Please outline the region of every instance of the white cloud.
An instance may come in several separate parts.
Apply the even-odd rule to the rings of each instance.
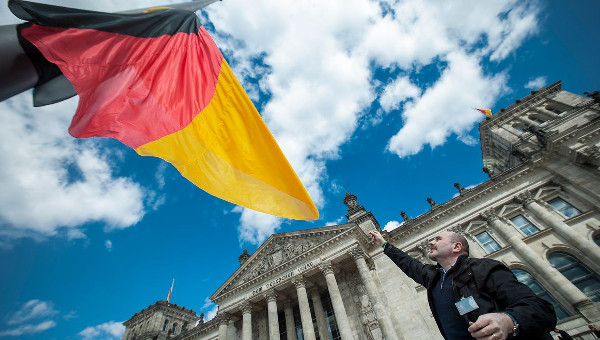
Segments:
[[[16,312],[8,318],[7,324],[12,326],[12,328],[0,331],[0,337],[9,336],[16,336],[36,334],[56,326],[56,322],[52,320],[41,320],[50,318],[59,313],[53,308],[53,304],[48,301],[44,301],[37,299],[33,299],[28,301]]]
[[[218,311],[218,306],[219,305],[213,304],[212,308],[209,309],[205,314],[204,321],[208,321],[212,319],[217,315]]]
[[[353,134],[361,117],[378,95],[374,93],[373,64],[392,70],[398,69],[418,77],[417,71],[424,66],[446,61],[448,66],[430,88],[417,88],[405,75],[383,85],[384,91],[379,98],[383,110],[388,111],[400,108],[399,104],[405,101],[403,116],[405,124],[389,142],[388,149],[402,157],[419,153],[425,144],[431,147],[441,146],[451,134],[469,145],[475,140],[468,133],[481,116],[471,110],[473,106],[490,107],[503,90],[506,79],[502,74],[486,76],[480,66],[483,58],[502,60],[516,50],[528,36],[535,33],[537,24],[535,3],[507,0],[494,2],[384,1],[379,3],[366,0],[312,2],[307,0],[279,1],[256,0],[249,3],[243,0],[229,0],[209,6],[207,13],[216,27],[218,45],[237,60],[246,61],[259,56],[267,66],[255,70],[250,62],[232,63],[237,74],[262,77],[259,85],[246,84],[252,93],[266,92],[270,97],[261,114],[319,208],[324,205],[321,185],[326,177],[325,161],[339,157],[340,148]],[[282,220],[244,212],[240,217],[240,240],[258,243],[278,228]]]
[[[405,76],[400,76],[392,82],[388,84],[384,89],[382,94],[379,100],[383,110],[387,112],[394,110],[399,108],[401,103],[411,98],[417,97],[420,93],[420,89],[416,86],[412,84],[409,78]]]
[[[8,324],[19,324],[35,319],[43,318],[52,316],[58,313],[53,307],[53,304],[50,302],[37,299],[33,299],[28,301],[14,314],[8,319]]]
[[[77,102],[77,98],[41,108],[32,108],[30,93],[26,93],[0,103],[0,109],[3,132],[0,136],[0,152],[3,156],[0,169],[0,235],[10,238],[21,237],[44,237],[57,234],[60,228],[72,229],[65,232],[69,239],[85,238],[84,233],[76,227],[88,222],[104,221],[110,229],[126,228],[138,222],[145,214],[144,204],[145,190],[138,184],[127,178],[114,176],[109,152],[102,150],[94,140],[77,140],[68,135],[67,130]]]
[[[85,340],[118,340],[122,338],[125,331],[125,326],[120,322],[110,321],[99,325],[93,326],[88,327],[78,333],[81,338]]]
[[[540,88],[544,87],[547,83],[547,78],[544,76],[539,76],[539,77],[532,79],[530,79],[524,87],[528,89],[537,90]]]
[[[105,246],[108,251],[112,251],[112,249],[113,245],[111,240],[106,240],[105,242]]]
[[[40,333],[56,326],[56,322],[51,320],[47,320],[37,324],[27,324],[21,325],[15,328],[0,331],[0,337],[11,336],[15,336],[28,335]]]
[[[238,230],[240,241],[247,242],[258,245],[262,243],[263,241],[280,228],[283,219],[237,206],[233,210],[232,212],[241,213],[240,220],[240,225],[238,226]]]
[[[388,232],[393,230],[397,228],[403,224],[395,220],[387,222],[383,230],[388,231]]]
[[[403,116],[405,123],[398,133],[391,138],[388,145],[388,150],[402,157],[413,155],[419,153],[425,145],[429,145],[432,149],[443,144],[451,134],[462,136],[468,133],[474,123],[481,119],[481,114],[471,108],[474,107],[490,107],[494,98],[503,92],[506,79],[502,74],[488,77],[483,74],[477,58],[460,52],[453,52],[446,57],[448,65],[439,79],[433,86],[426,90],[422,96],[405,105]]]

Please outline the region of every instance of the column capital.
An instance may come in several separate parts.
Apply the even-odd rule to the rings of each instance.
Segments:
[[[292,283],[295,285],[296,289],[302,288],[306,288],[306,282],[303,275],[298,275],[292,279]]]
[[[240,308],[243,314],[251,313],[253,308],[252,304],[248,301],[246,300],[241,303]]]
[[[269,302],[274,301],[276,301],[277,297],[277,295],[274,289],[270,289],[264,293],[264,295],[265,299]]]
[[[490,208],[480,213],[480,216],[484,219],[489,222],[491,222],[494,220],[498,219],[498,215],[497,214],[493,208]]]
[[[227,313],[223,312],[219,312],[215,317],[219,325],[228,325],[228,323],[230,319],[230,315]]]
[[[525,206],[526,205],[535,201],[536,200],[532,197],[531,192],[527,191],[525,191],[515,196],[514,199],[519,203]]]
[[[334,272],[333,267],[331,261],[325,261],[327,262],[323,262],[318,265],[319,268],[324,275],[333,274]]]
[[[362,259],[360,258],[364,259],[366,256],[366,255],[363,250],[357,247],[350,250],[349,253],[355,261]]]

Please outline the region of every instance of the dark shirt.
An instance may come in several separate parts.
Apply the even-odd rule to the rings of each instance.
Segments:
[[[455,268],[451,267],[446,273],[443,268],[439,268],[440,272],[438,279],[431,291],[433,303],[445,335],[448,340],[473,340],[473,338],[468,331],[468,324],[465,318],[459,314],[458,310],[455,305],[452,286],[452,280],[456,272]]]

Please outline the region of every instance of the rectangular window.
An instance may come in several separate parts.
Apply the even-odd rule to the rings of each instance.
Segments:
[[[554,208],[557,211],[568,218],[570,218],[578,215],[581,214],[581,211],[571,205],[559,197],[549,200],[548,204]]]
[[[493,239],[489,233],[484,231],[482,233],[475,235],[476,238],[488,253],[492,253],[501,249],[500,245]]]
[[[514,217],[509,220],[523,233],[527,236],[532,235],[540,231],[539,230],[539,229],[532,224],[531,222],[521,215],[518,215]]]

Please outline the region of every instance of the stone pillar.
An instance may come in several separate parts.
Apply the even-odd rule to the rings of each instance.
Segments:
[[[305,281],[303,276],[297,276],[293,281],[297,291],[301,319],[303,334],[303,338],[306,340],[316,340],[314,330],[314,326],[312,322],[312,316],[311,316],[308,298],[306,290]]]
[[[578,233],[569,226],[563,222],[562,218],[554,211],[550,211],[548,207],[543,206],[531,197],[530,193],[527,192],[519,195],[515,198],[518,202],[522,203],[524,207],[545,224],[553,229],[558,234],[566,240],[568,244],[581,251],[583,255],[589,258],[591,262],[599,264],[600,262],[600,252],[597,245],[582,235]]]
[[[363,251],[355,247],[350,253],[354,259],[358,269],[359,274],[369,297],[372,303],[384,337],[385,339],[394,340],[398,340],[397,332],[396,331],[388,316],[388,314],[381,302],[372,277],[365,260]]]
[[[319,334],[319,338],[322,340],[330,340],[328,329],[325,318],[323,305],[320,296],[319,290],[316,286],[310,290],[310,293],[313,304],[315,315],[317,322]]]
[[[340,335],[342,340],[350,340],[354,338],[351,332],[350,325],[337,282],[336,280],[331,262],[323,262],[318,266],[323,273],[326,279],[328,290],[334,311]]]
[[[217,318],[218,316],[219,331],[218,340],[227,340],[228,327],[229,315],[226,313],[218,313]]]
[[[555,289],[571,304],[575,306],[579,304],[588,302],[589,300],[585,294],[581,292],[578,288],[547,262],[544,260],[521,239],[522,235],[517,231],[515,227],[511,226],[508,221],[503,221],[498,217],[493,209],[489,209],[480,215],[487,220],[491,227],[495,229],[513,248],[517,254],[521,256],[523,260],[533,268]]]
[[[286,324],[286,328],[287,340],[297,340],[297,335],[296,333],[294,317],[292,307],[291,300],[287,298],[284,302],[284,309]]]
[[[246,301],[242,304],[241,308],[243,320],[242,323],[242,340],[252,340],[252,305],[247,301]]]
[[[279,340],[280,336],[278,315],[277,308],[277,302],[276,298],[277,298],[275,291],[271,289],[265,293],[265,297],[267,301],[268,309],[269,339],[274,340]]]

